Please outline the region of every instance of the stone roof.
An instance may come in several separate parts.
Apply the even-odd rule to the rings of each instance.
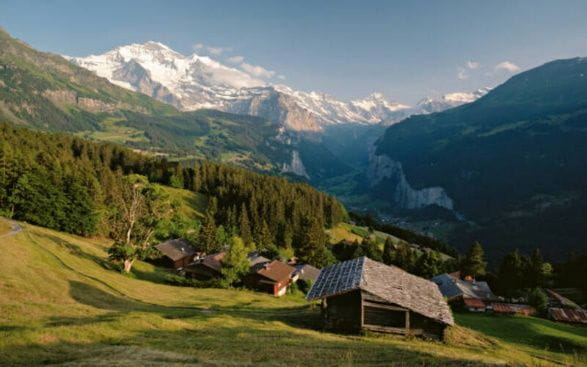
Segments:
[[[443,296],[447,297],[450,300],[457,297],[472,298],[487,300],[490,300],[495,298],[487,282],[481,281],[474,281],[463,280],[451,274],[446,273],[434,277],[431,279],[439,288]]]
[[[319,275],[321,270],[311,265],[307,264],[300,264],[295,266],[296,270],[296,274],[299,275],[299,279],[303,280],[307,280],[316,281]]]
[[[252,268],[260,264],[268,263],[272,261],[268,258],[261,256],[258,252],[254,251],[256,252],[252,252],[247,255],[247,258],[249,262],[249,266]]]
[[[555,321],[566,322],[587,324],[587,310],[581,309],[568,309],[552,307],[548,309],[549,316]]]
[[[155,246],[162,254],[174,261],[176,261],[185,258],[185,257],[195,255],[197,251],[194,247],[185,240],[178,238],[179,239],[174,239],[163,242]]]
[[[208,255],[202,258],[199,262],[201,264],[219,272],[221,271],[222,266],[222,262],[225,256],[226,256],[226,252],[221,252]]]
[[[359,289],[372,294],[393,304],[409,309],[414,312],[452,326],[454,322],[451,311],[436,285],[429,281],[411,274],[395,266],[389,266],[372,260],[366,257],[361,257],[331,266],[322,270],[315,283],[308,294],[307,299],[311,300],[329,297],[353,291]]]
[[[563,296],[551,289],[546,289],[547,295],[549,299],[549,303],[551,307],[556,307],[560,306],[564,308],[573,308],[577,309],[580,308],[576,303],[567,298]]]

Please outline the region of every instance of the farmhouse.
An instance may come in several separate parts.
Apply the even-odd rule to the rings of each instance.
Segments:
[[[340,263],[322,270],[307,296],[308,300],[322,299],[323,316],[325,328],[330,330],[355,333],[363,330],[421,336],[442,339],[446,326],[455,324],[450,309],[435,284],[427,280],[408,273],[394,266],[388,266],[365,257],[362,257]]]
[[[195,248],[184,239],[173,239],[161,243],[155,246],[163,256],[165,260],[165,264],[169,267],[173,267],[174,269],[183,268],[192,262],[197,252]]]
[[[548,297],[549,308],[548,309],[548,317],[554,321],[560,322],[571,323],[587,324],[587,310],[583,309],[573,301],[563,296],[551,289],[546,289]]]
[[[227,253],[225,252],[220,252],[205,256],[188,265],[185,269],[185,273],[187,277],[193,278],[199,280],[205,281],[221,276],[222,261]]]
[[[485,311],[487,307],[487,302],[496,299],[488,284],[484,281],[477,281],[473,279],[466,279],[464,280],[460,278],[460,272],[450,274],[446,273],[433,277],[431,280],[436,283],[442,294],[448,301],[452,305],[462,306],[471,311]]]
[[[249,274],[244,278],[244,282],[247,287],[272,294],[275,296],[281,296],[285,294],[296,269],[280,261],[275,260],[267,263],[261,263],[254,266]]]

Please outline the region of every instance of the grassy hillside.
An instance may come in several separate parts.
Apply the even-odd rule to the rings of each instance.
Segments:
[[[331,244],[335,244],[343,240],[354,242],[355,240],[361,243],[365,237],[370,237],[376,241],[380,245],[382,250],[387,238],[391,238],[392,243],[395,245],[402,243],[409,245],[413,249],[417,251],[417,253],[421,253],[421,246],[416,244],[410,243],[402,239],[387,233],[381,231],[375,230],[373,232],[369,232],[369,227],[355,225],[348,223],[340,223],[334,228],[327,230]],[[449,259],[451,256],[441,253],[442,259]]]
[[[203,194],[184,189],[175,188],[163,185],[157,185],[161,188],[168,194],[171,201],[176,205],[178,205],[177,210],[178,214],[179,214],[190,219],[194,219],[203,218],[207,207],[208,198]]]
[[[105,251],[108,241],[85,239],[27,225],[23,231],[0,241],[0,332],[0,365],[60,364],[65,365],[307,365],[382,365],[473,366],[503,364],[518,365],[555,365],[550,360],[575,365],[586,362],[585,356],[586,340],[585,329],[568,327],[534,319],[523,319],[528,331],[578,349],[582,353],[564,355],[557,351],[541,351],[542,345],[532,340],[507,338],[498,328],[490,338],[463,327],[454,328],[450,333],[448,344],[376,335],[350,336],[323,333],[317,330],[319,311],[297,295],[278,299],[250,291],[182,288],[153,283],[143,279],[156,276],[158,270],[146,263],[138,263],[131,278],[105,268]],[[459,318],[463,323],[483,331],[488,329],[486,323],[479,324],[469,316]],[[509,318],[503,318],[504,327],[510,327]]]

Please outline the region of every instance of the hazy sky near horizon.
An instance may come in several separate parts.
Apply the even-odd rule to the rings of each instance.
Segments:
[[[516,73],[554,59],[587,56],[587,0],[475,1],[471,0],[435,1],[345,1],[261,1],[103,0],[97,1],[63,0],[1,0],[0,5],[0,25],[14,36],[41,50],[74,56],[102,53],[118,46],[152,40],[161,42],[184,54],[198,53],[262,76],[269,82],[282,83],[301,90],[323,92],[345,100],[363,97],[373,92],[381,92],[393,100],[412,104],[424,97],[497,85]]]

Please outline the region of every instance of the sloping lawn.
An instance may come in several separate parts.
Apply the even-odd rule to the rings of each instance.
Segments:
[[[587,328],[579,326],[574,326],[534,317],[493,315],[488,314],[460,313],[455,315],[457,322],[461,325],[480,332],[503,342],[514,345],[518,348],[531,354],[550,359],[568,355],[582,356],[583,363],[587,362],[585,358],[587,354]]]
[[[126,276],[109,269],[105,260],[108,241],[86,239],[32,226],[25,225],[23,232],[0,240],[0,362],[0,366],[28,366],[41,364],[123,366],[199,365],[212,366],[352,366],[466,366],[579,364],[584,361],[585,353],[578,355],[541,351],[541,344],[533,340],[517,340],[503,329],[488,330],[494,337],[488,337],[464,327],[451,328],[447,342],[443,343],[371,334],[363,336],[341,335],[320,332],[320,313],[316,305],[308,304],[301,296],[287,296],[283,298],[242,290],[197,289],[159,284],[140,279],[151,273],[162,271],[149,264],[138,263],[135,276]],[[583,346],[583,332],[568,328],[562,338]],[[551,329],[539,328],[531,331],[539,334],[538,339],[553,335]],[[464,325],[470,317],[458,315]]]

